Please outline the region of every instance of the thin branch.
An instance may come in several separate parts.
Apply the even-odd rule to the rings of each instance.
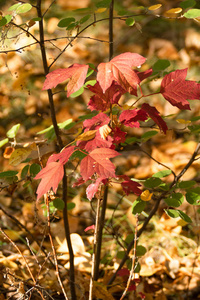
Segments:
[[[132,264],[131,269],[127,283],[126,287],[120,299],[121,300],[123,300],[128,291],[132,278],[133,280],[135,267],[136,254],[137,240],[138,236],[137,235],[139,222],[138,218],[138,214],[136,214],[136,222],[134,238],[134,244],[132,260]]]
[[[57,259],[56,252],[53,240],[51,233],[50,215],[50,211],[49,204],[50,200],[48,196],[46,196],[45,199],[46,204],[47,208],[47,214],[48,230],[48,234],[50,241],[53,254],[56,269],[56,273],[57,277],[59,283],[64,296],[66,300],[70,300],[68,298],[65,290],[61,279],[60,276],[58,265],[58,261]]]
[[[89,300],[92,300],[93,288],[93,281],[98,279],[95,279],[95,275],[96,259],[96,250],[98,242],[99,231],[99,227],[100,221],[99,223],[100,215],[100,204],[101,200],[100,197],[98,197],[97,204],[96,219],[95,224],[94,239],[93,246],[92,263],[92,267],[90,280],[89,295]]]

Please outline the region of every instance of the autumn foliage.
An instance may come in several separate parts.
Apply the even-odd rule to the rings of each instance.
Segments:
[[[141,105],[140,108],[126,107],[125,109],[119,105],[119,101],[122,95],[126,93],[137,96],[140,91],[141,95],[139,99],[146,98],[155,94],[147,95],[143,94],[141,82],[152,75],[152,69],[140,73],[135,67],[140,67],[147,60],[139,54],[127,52],[117,56],[107,63],[100,63],[97,69],[96,83],[92,86],[88,84],[87,88],[94,94],[88,103],[88,108],[92,111],[96,111],[96,115],[90,119],[86,119],[83,123],[83,133],[78,136],[74,141],[73,146],[66,146],[59,154],[55,154],[50,157],[45,168],[38,173],[35,179],[42,179],[37,190],[38,199],[52,188],[55,193],[59,183],[62,179],[64,174],[63,168],[74,152],[79,151],[85,156],[80,163],[80,173],[81,177],[78,180],[77,185],[90,181],[87,191],[87,196],[90,201],[95,195],[102,183],[116,181],[121,185],[125,194],[134,193],[139,196],[142,192],[140,184],[125,176],[116,173],[114,164],[109,160],[121,154],[118,151],[118,145],[124,143],[127,133],[125,128],[140,128],[140,122],[144,122],[151,118],[162,133],[166,134],[168,127],[157,109],[146,102]],[[188,100],[200,99],[200,84],[193,81],[186,81],[187,69],[173,71],[163,77],[159,93],[172,105],[182,109],[191,109]],[[86,79],[89,66],[85,65],[75,64],[66,69],[58,69],[48,74],[44,83],[43,90],[54,88],[60,83],[68,79],[67,92],[68,97],[79,90],[83,86]],[[114,107],[118,109],[117,114],[113,115],[112,111]]]

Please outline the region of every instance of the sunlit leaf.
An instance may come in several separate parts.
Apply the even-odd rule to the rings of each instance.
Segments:
[[[170,175],[172,172],[171,170],[162,170],[164,171],[160,171],[152,175],[152,177],[162,178]]]
[[[181,12],[182,10],[182,8],[178,7],[177,8],[173,8],[165,12],[165,14],[177,14]]]
[[[10,139],[6,138],[0,141],[0,148],[6,144],[6,142],[7,144],[9,140]]]
[[[143,201],[150,201],[153,195],[154,194],[149,192],[151,191],[148,190],[146,190],[142,192],[140,196],[140,199]]]
[[[185,14],[184,12],[184,17],[189,18],[187,19],[192,19],[200,17],[200,9],[189,9]]]
[[[12,19],[12,15],[8,15],[10,14],[6,15],[5,16],[1,18],[0,22],[0,26],[4,26],[9,23]]]
[[[32,6],[32,5],[28,3],[25,3],[23,4],[18,7],[17,6],[16,13],[20,14],[21,13],[25,13],[31,10]]]
[[[148,10],[153,11],[158,9],[163,5],[161,4],[155,4],[157,5],[153,5],[149,7],[148,6]]]
[[[125,22],[127,24],[125,25],[132,26],[135,24],[135,19],[131,17],[127,18]]]
[[[17,124],[13,126],[7,133],[8,134],[6,134],[8,138],[15,138],[16,135],[20,127],[20,124]]]

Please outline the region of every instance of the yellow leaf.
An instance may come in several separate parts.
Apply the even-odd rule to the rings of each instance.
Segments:
[[[106,11],[108,9],[106,8],[99,8],[94,12],[97,13],[102,13]]]
[[[141,200],[146,201],[150,201],[152,197],[153,193],[149,193],[151,192],[149,190],[145,190],[145,192],[144,190],[140,196]]]
[[[17,166],[18,165],[27,158],[32,151],[32,149],[28,148],[18,148],[20,149],[16,149],[11,155],[9,160],[9,164],[13,166]]]
[[[177,8],[173,8],[165,12],[165,14],[177,14],[181,12],[182,12],[182,8],[178,7]]]
[[[163,5],[161,4],[155,4],[157,5],[153,5],[148,8],[148,10],[153,11],[158,9]]]
[[[186,125],[191,123],[191,121],[189,120],[181,119],[177,119],[176,121],[181,124],[182,124]]]
[[[95,137],[96,133],[97,130],[90,130],[86,132],[83,132],[85,133],[78,135],[80,136],[77,136],[75,140],[87,141],[93,139]]]

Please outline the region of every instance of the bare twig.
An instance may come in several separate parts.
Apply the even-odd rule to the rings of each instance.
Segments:
[[[133,278],[135,268],[136,252],[137,240],[138,224],[139,220],[138,222],[138,214],[136,214],[136,222],[134,238],[134,245],[132,259],[132,264],[131,269],[127,283],[126,287],[120,299],[121,300],[123,300],[129,288],[131,281]]]
[[[64,296],[66,300],[69,300],[66,293],[61,279],[60,276],[57,257],[56,254],[56,252],[53,240],[51,233],[50,220],[50,213],[49,202],[50,200],[48,196],[46,196],[45,199],[46,204],[47,208],[47,214],[48,230],[48,234],[50,241],[53,254],[56,270],[56,273],[58,281],[62,290]]]

